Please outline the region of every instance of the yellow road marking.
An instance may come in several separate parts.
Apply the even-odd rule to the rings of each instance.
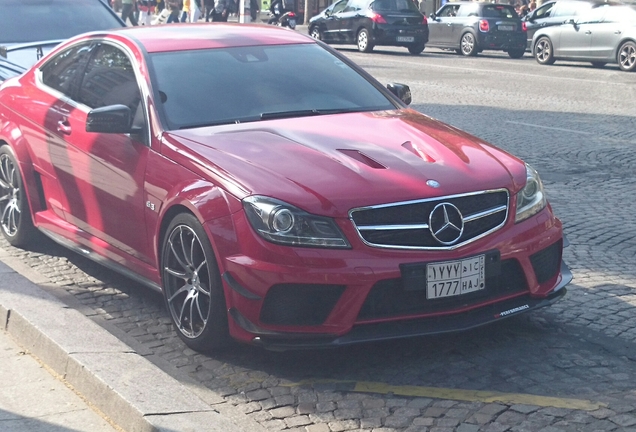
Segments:
[[[308,380],[297,383],[287,384],[287,386],[296,386],[325,383],[333,383],[352,384],[353,388],[349,391],[357,392],[383,394],[392,394],[397,396],[426,397],[438,399],[447,399],[473,402],[492,403],[497,402],[510,405],[518,404],[533,405],[543,407],[550,407],[591,411],[607,406],[606,404],[582,399],[565,398],[535,395],[529,394],[457,389],[416,386],[397,386],[374,382],[359,382],[331,380]]]

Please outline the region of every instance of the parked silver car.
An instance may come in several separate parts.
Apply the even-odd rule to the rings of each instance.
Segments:
[[[553,26],[538,30],[533,37],[532,50],[534,56],[539,64],[548,65],[552,64],[557,60],[588,61],[598,68],[610,63],[617,63],[622,71],[636,71],[636,9],[632,6],[625,6],[605,6],[592,9],[587,13],[575,19],[571,19],[558,26]]]

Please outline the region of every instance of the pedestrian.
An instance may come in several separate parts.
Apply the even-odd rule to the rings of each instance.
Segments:
[[[183,0],[181,13],[180,16],[179,21],[183,23],[188,22],[189,18],[190,6],[190,0]]]
[[[139,21],[141,25],[151,25],[151,18],[155,11],[156,5],[156,0],[139,0],[139,6],[140,14]]]
[[[258,17],[260,13],[260,9],[258,0],[250,0],[250,14],[251,20],[252,22],[256,22]]]
[[[212,15],[214,10],[215,3],[214,5],[214,0],[204,0],[204,7],[203,14],[206,22],[208,22],[212,19]]]
[[[134,14],[135,4],[135,0],[122,0],[122,10],[121,17],[125,24],[128,18],[133,26],[137,26],[138,24]]]
[[[201,0],[190,0],[190,23],[194,23],[198,22],[200,17],[201,17],[201,11],[202,5]]]
[[[229,13],[228,2],[227,0],[216,0],[212,17],[212,22],[227,22]]]
[[[167,6],[170,11],[170,15],[166,21],[166,23],[175,23],[179,21],[179,15],[181,7],[181,0],[166,0],[167,2]]]

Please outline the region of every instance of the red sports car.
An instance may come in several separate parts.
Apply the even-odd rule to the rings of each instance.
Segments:
[[[346,58],[322,43],[290,30],[258,25],[198,24],[121,29],[78,36],[62,44],[22,75],[5,81],[0,88],[0,211],[2,232],[12,245],[24,245],[40,232],[161,292],[180,337],[193,349],[205,351],[222,346],[230,337],[274,349],[328,346],[469,329],[549,304],[562,297],[572,276],[562,261],[563,227],[548,205],[538,173],[521,160],[477,138],[406,107],[411,98],[408,87],[397,83],[384,87]]]

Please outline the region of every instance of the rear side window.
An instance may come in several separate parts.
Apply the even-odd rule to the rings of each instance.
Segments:
[[[558,17],[567,17],[580,15],[587,12],[592,7],[592,3],[582,2],[572,2],[566,1],[564,2],[558,2],[556,6],[554,11],[553,16]]]
[[[506,5],[487,5],[483,7],[482,16],[486,18],[505,18],[509,19],[514,18],[519,18],[513,7]]]
[[[387,12],[419,12],[418,8],[412,0],[375,0],[372,5],[372,10],[380,12],[382,11]]]
[[[42,80],[44,84],[58,91],[71,98],[75,94],[79,82],[79,78],[78,74],[79,70],[85,66],[85,62],[90,52],[89,45],[83,45],[68,49],[57,55],[41,68],[42,74]]]

